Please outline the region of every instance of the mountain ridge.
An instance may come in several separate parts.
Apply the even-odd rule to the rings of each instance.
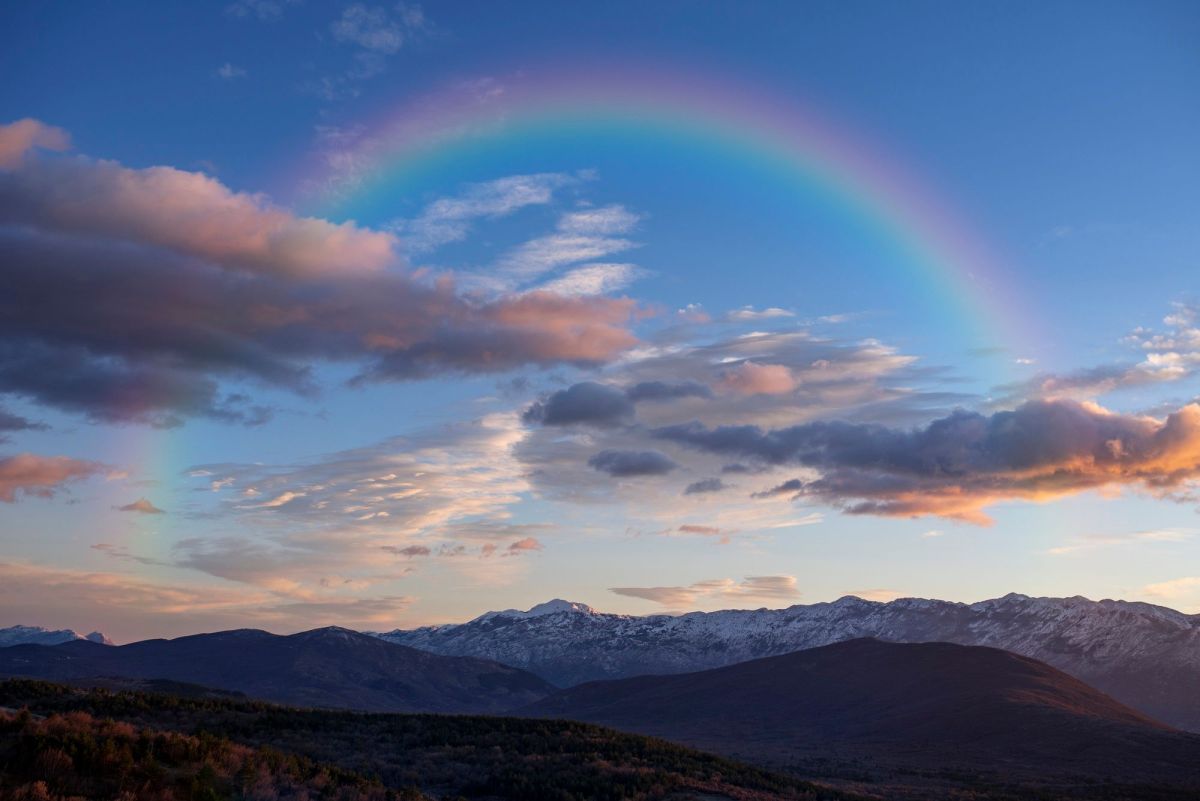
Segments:
[[[77,640],[85,640],[107,645],[114,644],[105,635],[98,631],[94,631],[86,635],[80,634],[72,629],[53,630],[38,626],[18,625],[0,628],[0,647],[6,647],[11,645],[28,644],[54,645]]]
[[[490,612],[464,623],[378,633],[374,636],[440,654],[486,658],[532,671],[558,686],[645,674],[673,674],[713,668],[862,637],[898,642],[945,642],[996,647],[1043,661],[1145,713],[1178,727],[1200,732],[1200,616],[1146,603],[1106,599],[1097,602],[1082,597],[1044,598],[1013,593],[971,604],[910,597],[882,603],[847,595],[835,601],[795,605],[782,609],[731,610],[638,616],[598,612],[583,604],[565,602],[542,614]]]
[[[250,628],[192,635],[169,640],[153,639],[117,646],[104,646],[80,639],[52,646],[29,644],[0,648],[0,675],[71,681],[118,677],[131,680],[166,680],[243,693],[254,698],[298,705],[403,712],[498,712],[536,700],[555,688],[532,673],[491,661],[467,657],[447,657],[389,642],[344,628],[326,627],[282,636]]]

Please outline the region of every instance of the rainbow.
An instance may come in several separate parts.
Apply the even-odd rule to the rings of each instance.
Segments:
[[[884,237],[903,253],[915,280],[924,282],[984,341],[1019,349],[1030,335],[1028,322],[1014,318],[1023,306],[1007,284],[1004,262],[957,213],[899,160],[888,156],[883,148],[790,97],[780,98],[753,87],[691,72],[681,76],[659,68],[605,68],[582,71],[527,70],[505,79],[460,82],[393,108],[360,126],[365,133],[350,151],[340,153],[337,170],[309,171],[303,182],[316,189],[319,211],[328,216],[344,216],[371,206],[373,197],[421,177],[448,170],[460,159],[511,147],[515,153],[523,142],[554,136],[568,137],[598,132],[698,144],[726,159],[763,165],[846,209],[873,234]]]

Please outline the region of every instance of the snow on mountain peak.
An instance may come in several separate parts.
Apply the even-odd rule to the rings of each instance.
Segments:
[[[85,636],[71,629],[57,630],[52,630],[37,626],[16,625],[6,628],[0,628],[0,647],[23,644],[55,645],[78,640],[87,640],[101,644],[112,645],[111,641],[99,632],[93,632]]]
[[[564,612],[569,612],[587,614],[595,614],[595,609],[585,604],[558,599],[553,600],[536,605],[523,614],[527,617],[533,617]]]

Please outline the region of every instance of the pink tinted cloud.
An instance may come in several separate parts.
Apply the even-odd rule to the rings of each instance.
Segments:
[[[108,468],[98,463],[62,456],[48,457],[27,453],[0,459],[0,501],[13,503],[21,493],[27,496],[51,497],[67,483],[87,478],[106,472]]]
[[[223,394],[222,380],[247,377],[302,393],[315,392],[314,363],[340,361],[358,369],[360,381],[406,380],[453,372],[496,372],[522,366],[595,365],[609,361],[638,342],[628,328],[639,307],[630,298],[572,297],[545,291],[482,298],[460,290],[451,277],[404,269],[393,234],[294,214],[259,195],[233,191],[209,176],[163,167],[132,169],[104,160],[22,157],[14,170],[0,172],[0,378],[0,391],[103,420],[135,420],[170,426],[194,415],[253,425],[266,421],[272,410],[256,406],[243,394]]]
[[[751,361],[747,361],[725,371],[721,377],[721,387],[727,391],[743,395],[780,395],[795,391],[798,383],[789,367],[779,364],[762,364]]]
[[[71,147],[69,134],[63,129],[48,125],[34,119],[27,118],[5,125],[0,125],[0,169],[11,169],[17,167],[34,148],[56,151],[65,151]]]
[[[352,222],[336,223],[321,219],[300,216],[274,205],[262,195],[234,192],[209,175],[162,166],[134,170],[110,161],[82,159],[27,161],[0,183],[0,200],[8,217],[43,229],[141,242],[192,255],[236,269],[296,276],[374,272],[398,261],[393,234],[361,228]]]
[[[527,537],[511,543],[508,547],[509,553],[519,553],[533,551],[542,550],[544,546],[539,540],[533,537]]]

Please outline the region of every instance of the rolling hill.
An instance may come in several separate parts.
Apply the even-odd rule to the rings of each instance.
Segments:
[[[401,712],[497,712],[523,705],[543,697],[554,688],[532,673],[481,659],[439,656],[344,629],[324,628],[282,637],[259,630],[237,630],[109,647],[80,639],[53,646],[23,645],[0,648],[0,676],[23,676],[64,681],[166,680],[243,693],[251,697],[296,705]]]
[[[1183,783],[1200,789],[1200,736],[1182,733],[1137,712],[1060,671],[1031,659],[996,649],[939,643],[901,644],[860,639],[696,673],[593,682],[562,691],[522,710],[525,714],[585,721],[655,736],[741,758],[778,765],[793,765],[820,760],[866,759],[884,766],[946,770],[967,767],[1007,776],[1083,775],[1097,779]]]

